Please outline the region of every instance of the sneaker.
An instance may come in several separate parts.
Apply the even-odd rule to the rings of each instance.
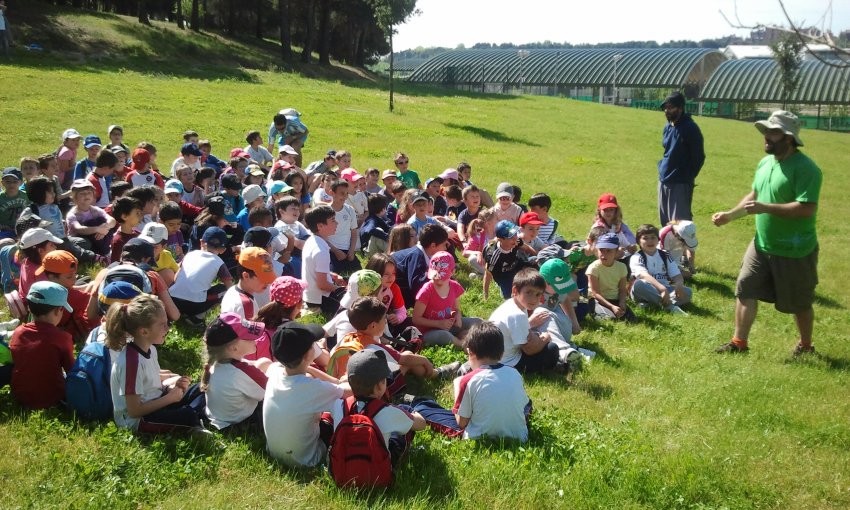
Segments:
[[[744,346],[742,347],[734,342],[731,341],[719,347],[714,351],[717,353],[729,353],[733,354],[738,353],[744,353],[748,351],[748,346]]]
[[[447,364],[435,369],[435,378],[441,379],[448,378],[453,378],[458,374],[458,370],[461,366],[461,362],[455,360],[455,362]]]
[[[0,322],[0,330],[11,331],[17,328],[20,324],[20,320],[18,319],[12,319],[12,320],[5,322]]]
[[[593,359],[596,355],[596,353],[597,352],[582,348],[578,349],[584,359],[584,361],[588,363],[593,360]]]
[[[476,272],[470,272],[469,274],[469,278],[473,280],[480,278],[480,275]]]
[[[688,316],[689,314],[676,305],[670,305],[667,309],[667,311],[675,315],[681,315]]]
[[[559,357],[560,361],[564,363],[569,364],[574,361],[580,360],[582,356],[579,351],[571,347],[567,347],[561,349],[559,353]]]
[[[803,355],[810,354],[815,354],[815,349],[813,345],[805,346],[800,343],[798,343],[792,352],[792,357],[799,357]]]

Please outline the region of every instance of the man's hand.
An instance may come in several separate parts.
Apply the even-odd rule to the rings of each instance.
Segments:
[[[728,212],[718,212],[712,215],[712,221],[715,226],[722,226],[730,222],[731,220],[730,216],[729,216]]]

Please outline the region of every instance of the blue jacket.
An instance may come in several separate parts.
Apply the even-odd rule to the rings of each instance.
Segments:
[[[669,123],[665,126],[663,133],[663,141],[664,155],[658,164],[659,182],[666,184],[676,184],[680,183],[693,184],[703,165],[705,160],[703,137],[699,128],[690,115],[684,112],[675,126]]]
[[[414,307],[416,295],[428,280],[428,260],[423,252],[418,245],[396,252],[392,255],[396,265],[396,281],[401,291],[405,303],[405,307],[410,308]]]
[[[374,215],[368,216],[359,230],[361,245],[364,249],[367,247],[371,236],[374,236],[384,241],[388,241],[389,235],[391,228],[384,219]]]

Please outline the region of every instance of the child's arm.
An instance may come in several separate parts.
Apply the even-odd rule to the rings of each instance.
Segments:
[[[349,261],[353,261],[356,255],[356,248],[359,237],[359,233],[357,227],[351,229],[350,242],[348,250],[347,258]]]
[[[623,316],[625,314],[626,306],[626,301],[628,296],[628,292],[627,288],[628,286],[627,279],[625,276],[620,279],[618,287],[618,308],[614,311],[616,316],[619,317]]]
[[[637,274],[637,278],[642,280],[648,283],[658,291],[661,297],[662,305],[666,306],[671,303],[671,296],[670,296],[666,286],[661,283],[655,278],[647,271],[643,271]],[[678,277],[681,279],[681,276]]]
[[[588,274],[588,280],[589,288],[588,292],[590,296],[596,300],[596,302],[617,313],[618,307],[606,299],[601,293],[598,277],[594,275]]]
[[[316,272],[316,284],[319,289],[323,292],[332,292],[337,288],[333,283],[329,282],[327,277],[328,273],[320,272]]]
[[[428,319],[423,317],[426,310],[427,306],[424,302],[417,300],[414,305],[412,321],[415,326],[420,327],[425,327],[433,329],[447,330],[451,329],[455,322],[455,318],[439,319]]]
[[[542,351],[549,342],[549,337],[548,333],[538,333],[534,330],[530,330],[527,337],[527,342],[521,345],[520,348],[522,352],[528,355],[533,355]]]
[[[577,302],[579,298],[579,293],[577,289],[569,293],[569,299],[564,300],[560,305],[563,310],[571,321],[572,325],[572,334],[575,335],[580,333],[582,329],[577,318],[573,304],[573,302]]]
[[[457,423],[460,428],[465,429],[471,420],[471,418],[465,418],[459,415],[460,414],[455,414],[455,418]]]
[[[184,394],[184,390],[178,386],[169,390],[160,397],[146,402],[141,402],[141,395],[125,395],[128,415],[133,418],[141,418],[151,413],[159,410],[169,405],[180,401]]]
[[[490,283],[493,278],[492,274],[489,269],[485,269],[485,273],[483,279],[483,296],[486,301],[489,295],[489,291]]]
[[[454,306],[454,310],[452,314],[454,321],[453,327],[460,329],[462,328],[462,320],[463,316],[460,307],[460,298],[458,297],[455,301]]]
[[[424,430],[427,426],[427,422],[425,421],[424,417],[417,412],[410,413],[413,420],[413,425],[411,426],[411,430],[416,431]]]
[[[174,303],[168,291],[168,286],[163,279],[158,273],[151,271],[147,272],[148,276],[152,281],[152,287],[156,290],[156,294],[164,306],[168,319],[172,321],[180,320],[180,312]]]
[[[680,273],[671,279],[671,284],[672,282],[675,288],[675,292],[677,299],[682,299],[686,297],[684,287],[684,276]]]
[[[307,369],[307,375],[308,375],[316,379],[322,380],[334,384],[340,384],[340,380],[314,367],[310,366]]]
[[[434,375],[434,367],[431,361],[427,357],[407,351],[400,353],[399,364],[401,367],[406,368],[408,372],[423,378],[432,378]]]

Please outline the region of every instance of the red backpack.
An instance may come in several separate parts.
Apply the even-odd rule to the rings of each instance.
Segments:
[[[329,449],[329,471],[337,486],[362,488],[387,487],[394,481],[390,454],[385,443],[381,432],[373,420],[374,416],[388,404],[380,399],[373,399],[366,406],[362,413],[355,413],[356,398],[351,396],[343,404],[343,416],[332,437]]]

